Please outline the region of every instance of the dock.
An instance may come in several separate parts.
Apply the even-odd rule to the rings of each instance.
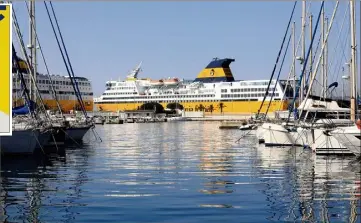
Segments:
[[[89,115],[95,117],[100,117],[105,120],[105,124],[112,124],[135,123],[161,122],[167,122],[168,119],[174,118],[174,115],[169,116],[165,113],[157,113],[153,110],[126,110],[124,111],[115,112],[111,112],[99,111],[90,113]],[[246,124],[249,119],[255,115],[253,114],[211,114],[203,112],[183,112],[176,117],[186,118],[183,120],[190,121],[213,121],[222,122],[220,128],[225,129],[234,129],[238,128],[242,125]],[[274,114],[269,114],[270,118],[274,117]]]
[[[90,114],[93,117],[100,117],[105,120],[105,124],[115,124],[134,123],[138,123],[159,122],[165,122],[167,121],[165,113],[157,113],[153,110],[128,110],[130,111],[109,112],[94,112]]]
[[[219,127],[219,129],[239,129],[241,125],[242,126],[244,123],[245,122],[237,121],[224,121],[224,123],[223,121]]]

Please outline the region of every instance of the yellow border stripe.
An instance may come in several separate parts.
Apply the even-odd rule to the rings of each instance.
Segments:
[[[11,97],[12,93],[12,76],[11,74],[12,66],[11,62],[12,52],[11,53],[12,45],[11,25],[12,19],[12,9],[11,4],[0,4],[0,111],[8,115],[9,115],[9,131],[5,133],[6,132],[1,132],[1,135],[7,135],[11,134],[12,130],[11,125],[11,121],[12,105],[11,107],[12,99]],[[6,123],[0,123],[2,125],[6,125]]]

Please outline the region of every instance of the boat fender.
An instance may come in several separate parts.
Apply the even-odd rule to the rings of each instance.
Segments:
[[[361,129],[361,120],[359,119],[356,121],[356,125],[358,129]]]

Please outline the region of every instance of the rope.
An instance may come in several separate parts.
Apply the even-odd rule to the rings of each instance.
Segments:
[[[35,135],[34,131],[32,131],[33,134],[40,148],[44,155],[45,153],[45,151],[44,151],[42,146],[40,142],[39,141],[38,137]],[[39,137],[41,133],[39,130]]]
[[[289,80],[294,69],[295,69],[295,65],[296,64],[292,63],[290,70],[288,74],[287,80],[285,85],[284,90],[286,92],[287,89],[290,84],[290,80]],[[302,35],[304,35],[305,31],[305,29],[301,29],[301,34],[298,39],[297,44],[297,46],[295,51],[295,55],[297,55],[300,46],[301,40]],[[287,93],[283,93],[283,95],[281,99],[281,101],[284,101]],[[308,7],[306,11],[310,12],[311,3],[312,2],[310,2]],[[280,103],[278,110],[279,112],[281,109],[281,107],[283,103]],[[295,58],[292,59],[295,60]],[[294,88],[293,90],[295,90]]]
[[[36,91],[38,99],[40,100],[40,104],[42,105],[42,112],[43,112],[50,123],[50,118],[46,112],[45,105],[39,90],[38,86],[35,81],[34,76],[36,75],[38,75],[33,73],[32,64],[30,63],[28,54],[26,52],[25,45],[23,41],[21,32],[19,26],[15,11],[13,13],[14,25],[16,29],[18,40],[22,50],[22,52],[28,66],[29,77],[35,84],[35,88],[34,90]],[[19,73],[20,71],[20,65],[18,71]],[[37,105],[36,101],[35,102]]]
[[[27,106],[29,110],[32,117],[33,118],[37,120],[37,116],[33,110],[31,109],[30,108],[30,97],[29,92],[26,86],[24,78],[22,72],[20,70],[20,66],[19,62],[14,45],[13,43],[12,45],[12,50],[13,60],[15,60],[15,67],[17,68],[19,76],[20,76],[21,83],[24,90],[25,103]]]
[[[321,16],[322,10],[324,6],[324,1],[322,1],[320,10],[318,16],[315,28],[314,29],[310,45],[309,46],[309,47],[306,58],[304,62],[302,71],[300,77],[296,87],[296,91],[297,93],[299,89],[304,75],[307,63],[310,53],[312,47],[319,23],[320,18]],[[295,108],[293,108],[296,98],[297,97],[294,97],[294,98],[291,105],[292,110]],[[286,123],[289,122],[290,117],[291,113],[292,112],[289,112],[288,117]]]
[[[94,135],[96,140],[99,139],[101,143],[102,141],[103,143],[103,141],[99,135],[96,130],[95,131],[93,126],[92,131]]]
[[[345,13],[343,17],[342,23],[340,29],[338,26],[337,22],[335,22],[336,27],[337,25],[336,31],[338,27],[339,29],[339,33],[337,38],[336,45],[334,48],[334,54],[332,55],[332,59],[331,59],[329,64],[326,65],[328,70],[331,70],[332,65],[333,65],[336,58],[337,53],[336,50],[338,48],[341,38],[341,34],[344,33],[343,31],[344,25],[349,7],[346,7]],[[336,73],[335,71],[337,67],[335,66],[333,75],[337,74]],[[343,49],[342,51],[342,55],[345,56],[345,53]],[[350,32],[345,32],[347,33],[349,33]],[[339,64],[338,64],[339,66],[341,65]],[[341,43],[342,45],[342,42]]]
[[[31,23],[32,29],[34,29],[35,37],[38,43],[39,49],[45,66],[52,91],[53,94],[52,95],[54,99],[56,102],[58,108],[61,115],[62,117],[63,115],[62,110],[57,97],[57,94],[54,88],[52,78],[51,78],[49,69],[47,64],[45,58],[40,42],[36,31],[33,23]],[[25,0],[25,2],[27,8],[28,14],[30,17],[30,11],[27,0],[26,2]],[[15,15],[15,12],[14,13]]]
[[[331,19],[330,23],[327,29],[327,32],[320,51],[320,55],[316,64],[316,66],[312,74],[312,76],[305,98],[306,99],[309,97],[312,87],[314,81],[320,64],[320,60],[323,52],[331,30],[333,23],[334,18],[336,14],[339,2],[340,1],[337,1]],[[306,104],[303,104],[303,108],[301,110],[301,112],[305,111],[304,110],[304,108]],[[316,27],[318,26],[318,22],[317,21]],[[301,79],[303,75],[302,73],[301,77]],[[324,0],[322,3],[324,4]],[[318,20],[320,18],[319,16]],[[301,114],[301,116],[302,116],[302,112]],[[295,101],[295,98],[294,99]],[[299,120],[298,121],[299,123]]]
[[[70,139],[80,148],[81,148],[81,145],[74,139],[62,128],[61,127],[61,131],[63,131],[69,138]]]
[[[69,76],[74,89],[74,92],[80,104],[84,114],[86,115],[85,109],[84,108],[84,104],[83,106],[82,101],[80,97],[80,93],[76,87],[77,85],[73,83],[77,81],[75,79],[73,80],[74,77],[71,74],[66,60],[62,49],[59,41],[58,36],[55,30],[53,22],[51,17],[50,14],[48,7],[45,1],[44,2],[44,3],[50,23],[51,23],[52,29],[55,37],[64,63],[68,74]],[[64,44],[63,47],[65,47]],[[59,31],[60,33],[60,30]]]
[[[76,82],[74,73],[69,57],[65,44],[63,38],[58,22],[53,6],[51,1],[49,2],[51,7],[54,18],[59,34],[64,50],[66,55],[67,61],[69,65],[71,72],[71,73],[73,76],[75,84],[75,87],[79,95],[80,101],[79,101],[81,105],[83,112],[86,118],[88,117],[87,114],[81,94],[79,89],[78,86],[77,82]],[[45,4],[45,1],[44,2]]]
[[[291,23],[294,13],[297,2],[298,1],[295,1],[290,18],[288,22],[288,23],[285,34],[283,38],[280,50],[279,50],[277,58],[271,75],[270,80],[267,87],[266,92],[264,96],[261,104],[259,109],[258,110],[256,117],[256,118],[258,117],[261,110],[263,106],[265,100],[268,94],[268,91],[274,75],[279,59],[281,55],[285,40],[286,40],[287,32],[288,34],[289,27]],[[277,85],[277,82],[276,83]]]
[[[279,71],[276,81],[276,83],[277,83],[280,77],[280,76],[283,66],[288,50],[290,44],[291,36],[292,38],[292,33],[291,33],[288,40],[287,46],[285,50]],[[274,96],[274,93],[276,89],[276,84],[275,87],[273,89],[271,96],[271,98],[266,111],[265,114],[267,115],[268,112],[272,101]]]

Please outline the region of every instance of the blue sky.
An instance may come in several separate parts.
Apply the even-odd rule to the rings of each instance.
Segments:
[[[58,2],[53,2],[76,75],[86,77],[92,80],[94,95],[103,93],[106,80],[124,79],[128,71],[143,60],[143,71],[140,76],[154,78],[175,77],[194,79],[213,57],[230,57],[236,60],[231,66],[235,79],[268,79],[271,74],[293,5],[293,2],[147,2]],[[67,75],[66,70],[57,47],[45,9],[43,2],[37,2],[36,8],[38,35],[52,73]],[[15,10],[20,23],[26,44],[28,28],[25,3],[14,3]],[[294,18],[298,30],[301,14],[301,5],[299,1]],[[326,15],[331,17],[334,1],[326,5]],[[313,2],[311,7],[315,17],[321,3]],[[287,78],[289,67],[289,61],[287,60],[282,74],[283,78]],[[339,9],[339,15],[344,15],[345,3]],[[39,63],[39,70],[44,72],[43,63]]]

